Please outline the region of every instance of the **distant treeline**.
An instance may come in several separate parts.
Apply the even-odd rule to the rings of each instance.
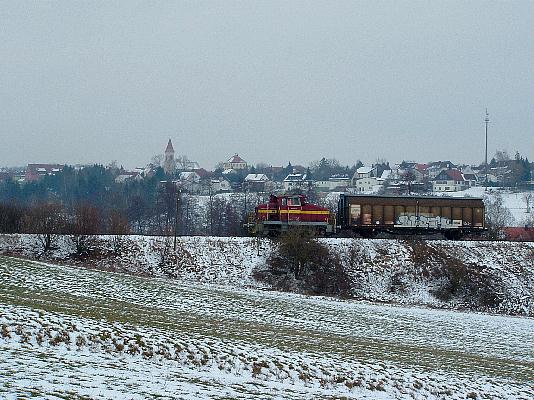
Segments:
[[[175,185],[167,181],[163,171],[160,167],[152,177],[120,183],[115,182],[116,172],[101,165],[96,165],[79,170],[66,166],[62,172],[44,177],[39,181],[20,184],[12,180],[0,181],[0,233],[54,233],[86,235],[103,234],[145,234],[162,235],[174,233],[175,227],[178,235],[239,235],[244,233],[242,227],[246,211],[252,209],[257,201],[256,196],[239,194],[226,196],[209,196],[204,203],[199,203],[198,197],[178,192]]]

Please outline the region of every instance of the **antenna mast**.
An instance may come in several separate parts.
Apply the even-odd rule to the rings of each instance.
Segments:
[[[487,191],[488,181],[488,162],[487,158],[488,150],[488,133],[489,115],[486,107],[486,112],[484,121],[485,123],[485,187]]]

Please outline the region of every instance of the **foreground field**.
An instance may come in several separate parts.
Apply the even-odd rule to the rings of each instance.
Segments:
[[[136,398],[335,398],[384,399],[407,398],[532,398],[534,361],[534,321],[530,319],[377,305],[207,285],[179,284],[174,281],[59,266],[4,257],[0,258],[0,398]]]

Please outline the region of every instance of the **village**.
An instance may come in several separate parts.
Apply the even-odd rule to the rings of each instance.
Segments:
[[[405,161],[392,165],[383,159],[367,166],[358,160],[351,166],[342,166],[337,160],[324,158],[307,166],[289,163],[285,166],[276,166],[263,163],[252,165],[236,153],[223,162],[219,162],[214,170],[210,171],[200,166],[197,162],[189,160],[187,156],[176,154],[170,138],[163,155],[154,156],[151,162],[145,166],[129,170],[117,166],[116,161],[105,167],[112,172],[116,183],[120,184],[154,177],[160,167],[164,174],[161,183],[171,182],[183,193],[206,195],[217,193],[246,192],[274,192],[278,193],[291,192],[343,192],[365,194],[390,194],[394,195],[420,193],[437,194],[463,191],[478,186],[532,190],[534,186],[532,174],[534,163],[522,157],[518,151],[512,158],[504,151],[498,151],[486,167],[484,163],[471,165],[459,164],[449,161]],[[62,171],[66,165],[62,164],[29,163],[25,169],[3,168],[0,172],[0,180],[12,180],[21,184],[35,182],[46,176],[52,176]],[[82,169],[87,166],[77,165],[74,169]]]

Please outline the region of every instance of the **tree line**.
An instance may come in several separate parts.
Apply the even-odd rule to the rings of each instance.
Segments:
[[[99,164],[79,170],[66,166],[64,170],[54,175],[46,176],[36,182],[27,182],[23,184],[10,180],[0,181],[0,233],[41,233],[81,235],[112,234],[168,235],[175,232],[179,235],[242,235],[247,212],[253,210],[254,206],[265,199],[265,195],[254,193],[236,193],[221,195],[212,194],[201,197],[180,191],[160,167],[153,176],[121,183],[114,182],[118,172]]]

